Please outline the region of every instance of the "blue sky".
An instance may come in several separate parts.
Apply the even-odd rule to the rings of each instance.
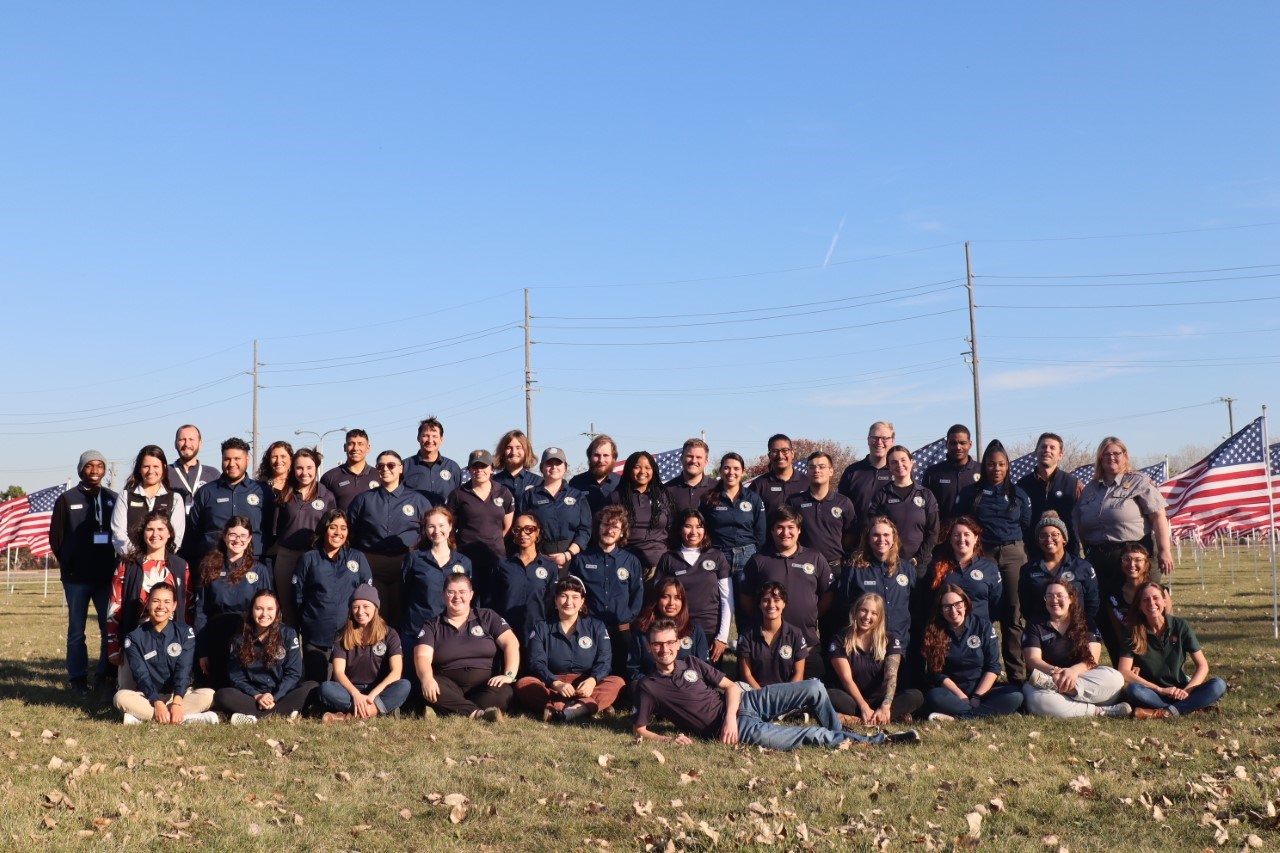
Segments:
[[[0,159],[0,275],[5,279],[7,384],[0,419],[0,482],[36,488],[62,480],[89,446],[126,464],[144,442],[170,447],[175,426],[194,420],[211,443],[249,430],[251,340],[261,341],[261,439],[363,425],[376,448],[413,449],[416,420],[433,412],[446,423],[446,454],[458,458],[523,422],[522,288],[530,288],[534,319],[535,443],[581,451],[590,424],[617,437],[622,450],[664,450],[705,429],[713,450],[759,454],[772,431],[862,444],[871,420],[893,419],[903,442],[916,447],[973,418],[962,242],[973,241],[985,435],[1018,443],[1049,427],[1089,442],[1116,432],[1142,461],[1189,444],[1215,445],[1227,428],[1222,396],[1235,396],[1238,426],[1273,402],[1280,351],[1280,118],[1273,4],[1234,4],[1227,10],[1189,3],[801,8],[789,3],[623,7],[569,4],[428,7],[420,4],[166,7],[131,4],[9,7],[0,31],[0,100],[7,130]]]

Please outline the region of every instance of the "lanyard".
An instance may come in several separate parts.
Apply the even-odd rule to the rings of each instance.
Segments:
[[[193,497],[202,484],[200,477],[203,467],[197,460],[195,464],[195,480],[194,485],[190,482],[184,472],[180,463],[175,464],[173,467],[174,472],[191,497]]]

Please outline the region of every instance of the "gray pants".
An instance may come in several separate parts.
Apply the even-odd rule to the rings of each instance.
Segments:
[[[1124,678],[1116,669],[1100,666],[1077,677],[1075,696],[1068,696],[1056,691],[1038,688],[1028,681],[1023,684],[1026,711],[1033,715],[1060,718],[1087,716],[1093,714],[1094,706],[1115,704],[1120,698],[1124,685]]]

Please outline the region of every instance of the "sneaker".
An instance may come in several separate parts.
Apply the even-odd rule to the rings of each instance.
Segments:
[[[1057,687],[1053,679],[1049,674],[1037,669],[1029,671],[1028,680],[1034,687],[1044,690],[1056,691]]]
[[[1104,717],[1117,718],[1129,718],[1133,713],[1133,709],[1128,703],[1120,702],[1109,706],[1100,706],[1099,715]]]
[[[1170,716],[1169,710],[1163,709],[1155,709],[1139,707],[1134,710],[1133,715],[1135,719],[1143,720],[1154,719],[1164,719]]]
[[[504,720],[504,716],[501,710],[496,707],[491,707],[482,710],[478,715],[477,719],[487,722],[494,723],[502,723]]]
[[[74,678],[69,680],[69,686],[72,691],[79,696],[86,697],[92,693],[86,677]]]
[[[953,716],[939,712],[931,712],[926,719],[931,722],[954,722],[956,718]]]
[[[254,715],[239,713],[232,713],[230,720],[231,725],[235,726],[256,724],[258,721],[258,717]]]
[[[331,724],[342,723],[349,719],[349,715],[341,712],[327,712],[322,715],[321,720],[323,724]]]
[[[211,711],[189,714],[184,717],[183,724],[217,724],[221,721],[217,713]]]
[[[899,732],[886,734],[885,742],[899,744],[911,744],[921,742],[921,737],[915,728]]]
[[[293,721],[300,719],[301,715],[300,711],[294,711],[290,712],[287,718],[288,720]]]
[[[123,713],[123,725],[138,725],[143,722],[141,719],[129,713]]]
[[[549,723],[556,719],[557,710],[552,708],[552,707],[549,703],[543,707],[542,720],[545,723]]]

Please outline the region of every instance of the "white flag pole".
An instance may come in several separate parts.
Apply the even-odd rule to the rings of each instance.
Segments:
[[[1277,574],[1276,519],[1275,502],[1273,498],[1271,471],[1270,449],[1267,426],[1267,405],[1262,405],[1262,437],[1264,457],[1264,466],[1266,474],[1269,528],[1272,534],[1270,538],[1270,552],[1273,586],[1273,638],[1280,640],[1280,587]]]

